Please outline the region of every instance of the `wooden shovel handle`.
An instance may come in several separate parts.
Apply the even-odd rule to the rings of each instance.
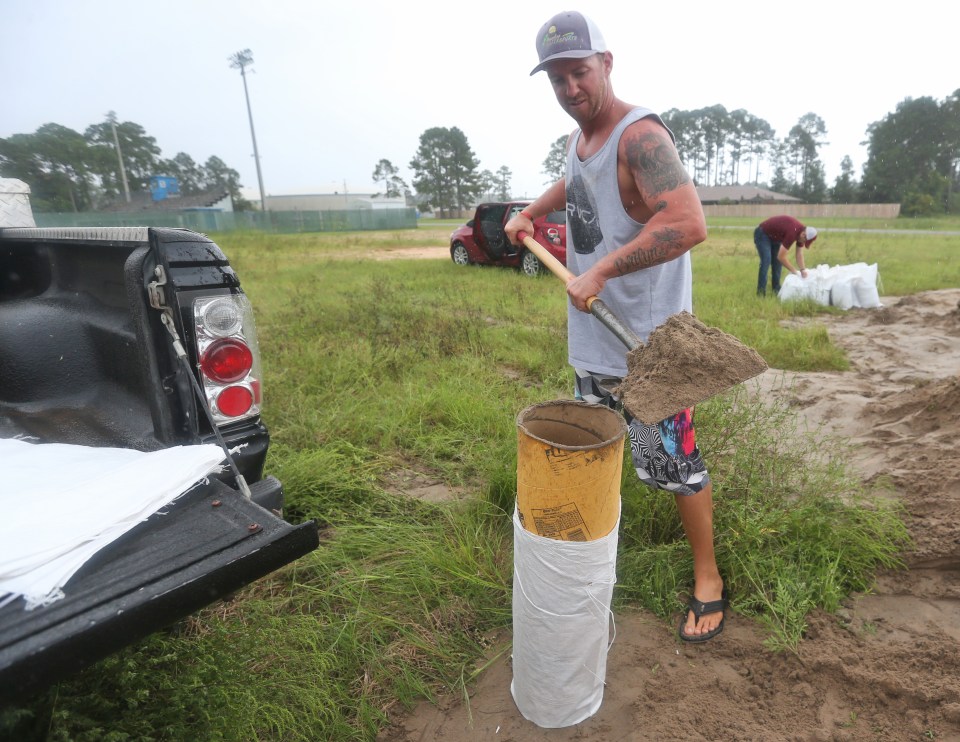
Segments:
[[[586,305],[589,311],[609,329],[631,350],[641,346],[642,342],[639,337],[616,316],[603,301],[593,295],[586,300]],[[530,251],[555,275],[563,281],[565,286],[576,277],[566,267],[543,246],[523,231],[519,231],[517,236]]]
[[[526,247],[537,256],[537,257],[546,267],[566,284],[570,283],[575,277],[561,262],[542,245],[523,231],[519,231],[518,236]],[[586,299],[586,304],[589,309],[597,297],[593,296]]]
[[[530,251],[534,253],[545,266],[566,284],[573,280],[575,276],[554,256],[542,245],[524,231],[519,231],[517,236]]]

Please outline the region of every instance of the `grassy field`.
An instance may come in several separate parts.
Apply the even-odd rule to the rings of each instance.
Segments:
[[[275,236],[232,234],[213,235],[230,258],[257,312],[265,379],[265,420],[273,435],[267,470],[285,484],[288,520],[316,519],[324,528],[321,548],[236,596],[81,673],[22,708],[0,710],[0,730],[23,740],[373,740],[390,710],[442,692],[461,692],[477,674],[478,660],[510,650],[486,639],[511,622],[512,512],[516,481],[516,413],[534,403],[573,396],[565,345],[565,293],[555,278],[529,279],[512,270],[457,267],[448,260],[370,260],[358,258],[376,246],[442,246],[456,221],[403,232]],[[717,557],[739,614],[755,617],[767,627],[771,651],[792,651],[802,639],[806,615],[814,606],[833,611],[849,592],[867,588],[877,567],[894,565],[908,538],[895,503],[868,497],[844,464],[844,445],[780,445],[798,434],[785,407],[766,408],[734,391],[698,407],[698,438],[715,480]],[[757,262],[750,230],[719,222],[694,254],[695,312],[708,324],[720,327],[758,349],[772,367],[801,370],[845,369],[847,360],[817,324],[799,330],[781,321],[835,310],[811,304],[788,305],[754,296]],[[641,487],[627,462],[622,485],[623,501],[616,606],[644,607],[668,621],[691,582],[692,564],[672,500]],[[886,296],[960,285],[957,236],[832,232],[828,223],[807,264],[877,262]],[[397,495],[394,483],[405,476],[442,483],[459,496],[439,505]]]

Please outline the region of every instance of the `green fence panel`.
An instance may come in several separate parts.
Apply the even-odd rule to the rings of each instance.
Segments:
[[[184,228],[203,233],[242,230],[255,230],[278,233],[411,229],[417,227],[416,208],[399,209],[367,209],[336,211],[273,211],[225,212],[208,210],[147,212],[129,212],[34,213],[34,218],[38,227],[91,227],[138,226]]]

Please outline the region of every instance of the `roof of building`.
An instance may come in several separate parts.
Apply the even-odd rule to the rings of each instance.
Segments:
[[[121,199],[103,208],[99,211],[110,212],[161,211],[177,211],[187,209],[209,208],[229,197],[229,192],[224,190],[215,190],[191,195],[171,196],[154,202],[150,191],[132,193],[130,202]]]
[[[788,202],[793,203],[800,202],[801,199],[754,186],[697,186],[697,192],[702,203],[719,203],[724,202],[729,203],[752,202],[764,203],[777,202]]]

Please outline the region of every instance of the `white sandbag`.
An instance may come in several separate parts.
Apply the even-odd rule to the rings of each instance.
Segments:
[[[801,300],[809,297],[803,279],[789,273],[783,280],[781,286],[778,296],[781,302]]]
[[[845,310],[856,307],[881,307],[877,286],[879,277],[877,264],[860,263],[832,266],[822,264],[808,271],[808,277],[804,279],[792,274],[785,276],[779,295],[781,301],[809,299],[826,306],[832,305]]]
[[[855,287],[858,304],[860,307],[869,308],[873,308],[882,307],[878,290],[875,285],[868,285],[865,281],[860,280]]]
[[[543,728],[556,728],[574,725],[593,715],[602,703],[608,650],[612,643],[613,616],[610,607],[614,588],[619,522],[606,537],[592,541],[578,542],[544,538],[524,529],[515,510],[514,518],[513,645],[511,693],[518,709],[525,718]]]
[[[808,270],[808,275],[806,279],[799,278],[804,284],[808,292],[810,298],[819,304],[828,306],[830,302],[830,291],[832,279],[829,266],[821,264],[811,271]]]
[[[782,282],[780,291],[778,295],[781,302],[809,299],[823,303],[828,303],[829,299],[827,297],[827,302],[823,302],[820,289],[820,285],[818,281],[814,279],[812,274],[805,279],[793,274],[787,274]]]
[[[848,310],[857,305],[854,292],[853,281],[859,280],[855,278],[844,277],[834,281],[830,289],[830,304],[843,310]]]
[[[879,278],[877,264],[867,264],[862,262],[840,266],[836,266],[830,269],[832,278],[831,301],[833,305],[843,309],[866,307],[871,308],[881,306],[877,289],[877,285]],[[834,299],[834,289],[838,288],[839,300]],[[851,294],[846,296],[847,285]]]
[[[814,271],[809,271],[806,280],[794,274],[788,274],[783,281],[778,296],[781,302],[809,299],[826,306],[830,304],[830,293],[829,282],[825,281],[823,276]]]
[[[877,263],[868,266],[860,275],[860,280],[856,283],[855,288],[858,305],[865,308],[875,308],[883,306],[880,300],[878,285],[879,283],[879,276]]]

